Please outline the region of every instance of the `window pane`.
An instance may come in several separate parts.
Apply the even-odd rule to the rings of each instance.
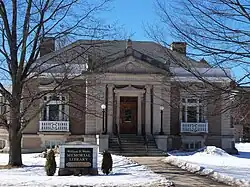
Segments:
[[[59,121],[59,105],[49,105],[49,120],[52,121]]]
[[[62,112],[61,110],[62,116],[62,120],[65,121],[67,120],[67,116],[65,108],[65,105],[62,105]]]
[[[204,117],[204,113],[202,107],[200,107],[199,110],[199,122],[205,122]]]
[[[55,101],[60,100],[59,96],[54,95],[50,97],[50,101],[51,100]]]
[[[187,122],[197,122],[197,107],[195,106],[188,106],[187,109]]]
[[[190,143],[190,149],[194,149],[194,143]]]
[[[197,103],[197,99],[188,99],[188,103]]]
[[[195,149],[200,149],[201,147],[201,142],[199,141],[197,142],[195,142]]]
[[[189,144],[187,143],[184,144],[186,150],[190,149],[189,148]]]
[[[132,119],[132,110],[130,109],[125,109],[125,120],[126,122],[130,122]]]
[[[182,109],[182,122],[186,122],[185,119],[185,106],[183,106]]]
[[[46,117],[47,112],[47,108],[46,105],[43,109],[42,114],[42,120],[45,121],[47,120],[47,115]]]

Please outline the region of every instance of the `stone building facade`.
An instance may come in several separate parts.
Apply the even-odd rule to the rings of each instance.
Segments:
[[[230,85],[230,81],[225,72],[215,68],[211,68],[205,60],[195,61],[186,56],[186,44],[182,42],[174,42],[169,49],[152,42],[130,41],[78,41],[57,51],[53,51],[48,54],[44,54],[38,61],[48,65],[55,64],[70,56],[70,65],[79,65],[70,76],[76,75],[76,72],[81,72],[73,79],[69,80],[64,86],[70,88],[54,91],[60,79],[59,75],[65,74],[66,70],[51,69],[41,74],[30,82],[24,92],[30,98],[36,93],[43,91],[44,95],[35,101],[28,109],[27,118],[33,116],[23,133],[22,145],[24,150],[37,150],[75,140],[81,140],[87,142],[96,143],[103,141],[102,136],[104,131],[106,138],[119,134],[133,134],[139,136],[151,136],[156,138],[163,137],[164,150],[179,149],[197,149],[206,145],[213,145],[227,149],[231,149],[234,143],[234,137],[230,119],[230,111],[221,112],[221,107],[228,104],[227,99],[223,99],[224,95],[216,92],[216,97],[210,87],[194,75],[183,68],[177,62],[185,63],[186,67],[192,67],[206,80],[220,86]],[[86,47],[91,42],[91,50],[87,54]],[[75,53],[82,54],[73,59]],[[48,42],[49,45],[54,45],[54,42]],[[158,147],[162,148],[162,140]],[[55,80],[55,73],[59,78]],[[54,60],[61,56],[59,61]]]

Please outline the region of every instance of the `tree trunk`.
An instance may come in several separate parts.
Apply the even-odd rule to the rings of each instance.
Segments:
[[[22,133],[20,131],[21,126],[20,109],[20,105],[21,101],[20,94],[13,94],[17,96],[15,96],[13,101],[10,105],[10,118],[9,131],[8,129],[9,135],[9,163],[7,163],[11,166],[15,166],[19,167],[23,165],[22,163],[21,146]]]
[[[18,134],[14,129],[10,129],[9,132],[9,161],[8,165],[13,166],[17,166],[19,167],[23,165],[22,163],[21,148],[21,141],[22,137],[21,133]]]

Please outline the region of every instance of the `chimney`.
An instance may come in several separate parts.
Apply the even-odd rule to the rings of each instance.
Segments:
[[[50,53],[54,51],[55,51],[55,38],[53,37],[45,37],[41,39],[40,44],[40,57]]]
[[[125,55],[132,55],[133,54],[132,41],[131,39],[128,39],[126,44]]]
[[[182,54],[186,55],[186,49],[187,43],[185,42],[174,42],[171,44],[171,48],[170,46],[171,50],[172,50]]]
[[[131,48],[132,48],[132,40],[130,39],[127,40],[126,49]]]

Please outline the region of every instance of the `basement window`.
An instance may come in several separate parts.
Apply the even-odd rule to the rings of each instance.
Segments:
[[[203,146],[201,146],[201,141],[192,141],[184,143],[184,145],[185,149],[191,151],[199,149]]]

